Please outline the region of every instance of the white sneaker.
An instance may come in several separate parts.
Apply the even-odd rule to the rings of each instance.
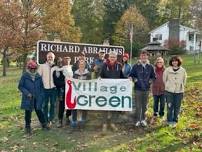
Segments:
[[[141,123],[144,128],[145,126],[146,128],[147,124],[146,120],[142,120]]]
[[[140,120],[139,122],[138,120],[135,125],[137,127],[139,127],[141,124]]]

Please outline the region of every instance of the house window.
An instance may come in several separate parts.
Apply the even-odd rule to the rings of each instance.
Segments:
[[[194,41],[194,35],[193,34],[189,34],[189,41]]]
[[[155,38],[157,38],[157,40],[162,40],[162,34],[157,34],[156,33]]]

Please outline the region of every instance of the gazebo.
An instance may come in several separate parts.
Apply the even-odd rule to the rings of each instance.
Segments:
[[[156,57],[160,56],[165,57],[167,54],[169,50],[170,49],[164,48],[166,47],[161,46],[161,43],[157,41],[155,41],[148,43],[147,46],[146,46],[140,50],[142,51],[145,50],[143,51],[148,51],[150,55],[150,57]]]

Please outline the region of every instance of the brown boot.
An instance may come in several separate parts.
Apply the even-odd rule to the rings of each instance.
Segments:
[[[60,128],[62,127],[62,120],[59,120],[57,127]]]

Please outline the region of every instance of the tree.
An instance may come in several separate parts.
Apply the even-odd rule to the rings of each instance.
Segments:
[[[117,23],[120,19],[120,18],[123,14],[124,11],[129,7],[130,1],[131,0],[104,0],[104,8],[105,6],[104,12],[105,12],[104,16],[103,25],[104,37],[105,39],[109,39],[110,43],[114,44],[113,43],[113,41],[112,36],[115,31],[115,28]]]
[[[73,4],[72,12],[75,18],[75,22],[78,27],[80,27],[82,33],[82,37],[81,41],[87,43],[101,43],[103,40],[103,21],[104,11],[103,0],[75,0]]]
[[[202,31],[202,0],[193,0],[191,5],[190,10],[192,14],[193,18],[192,18],[194,22],[194,26],[201,31]]]
[[[113,36],[113,40],[116,45],[122,45],[128,48],[128,45],[130,41],[130,34],[133,34],[134,40],[133,40],[137,46],[142,46],[139,44],[143,44],[147,41],[147,37],[149,28],[148,23],[146,19],[140,12],[136,7],[135,5],[134,5],[125,11],[121,18],[118,22],[116,26],[114,35]],[[133,27],[133,31],[131,31],[131,27]],[[135,51],[137,51],[136,49]]]
[[[20,27],[19,29],[20,21],[20,17],[19,6],[17,3],[13,2],[5,2],[1,1],[0,4],[0,38],[1,36],[0,43],[0,47],[2,56],[3,70],[3,76],[6,76],[6,68],[8,64],[8,59],[11,55],[16,53],[16,52],[13,48],[18,46],[18,42],[20,41],[19,32],[20,34]]]
[[[72,7],[69,0],[39,0],[39,3],[41,7],[42,24],[44,33],[45,33],[48,38],[49,39],[53,39],[57,36],[63,41],[79,42],[81,37],[81,33],[79,28],[75,26],[74,18],[73,17],[71,13],[71,7]]]
[[[191,14],[189,10],[191,4],[191,0],[161,0],[160,6],[159,10],[161,18],[161,22],[165,22],[173,18],[179,18],[181,23],[188,25],[192,23],[190,23]]]

